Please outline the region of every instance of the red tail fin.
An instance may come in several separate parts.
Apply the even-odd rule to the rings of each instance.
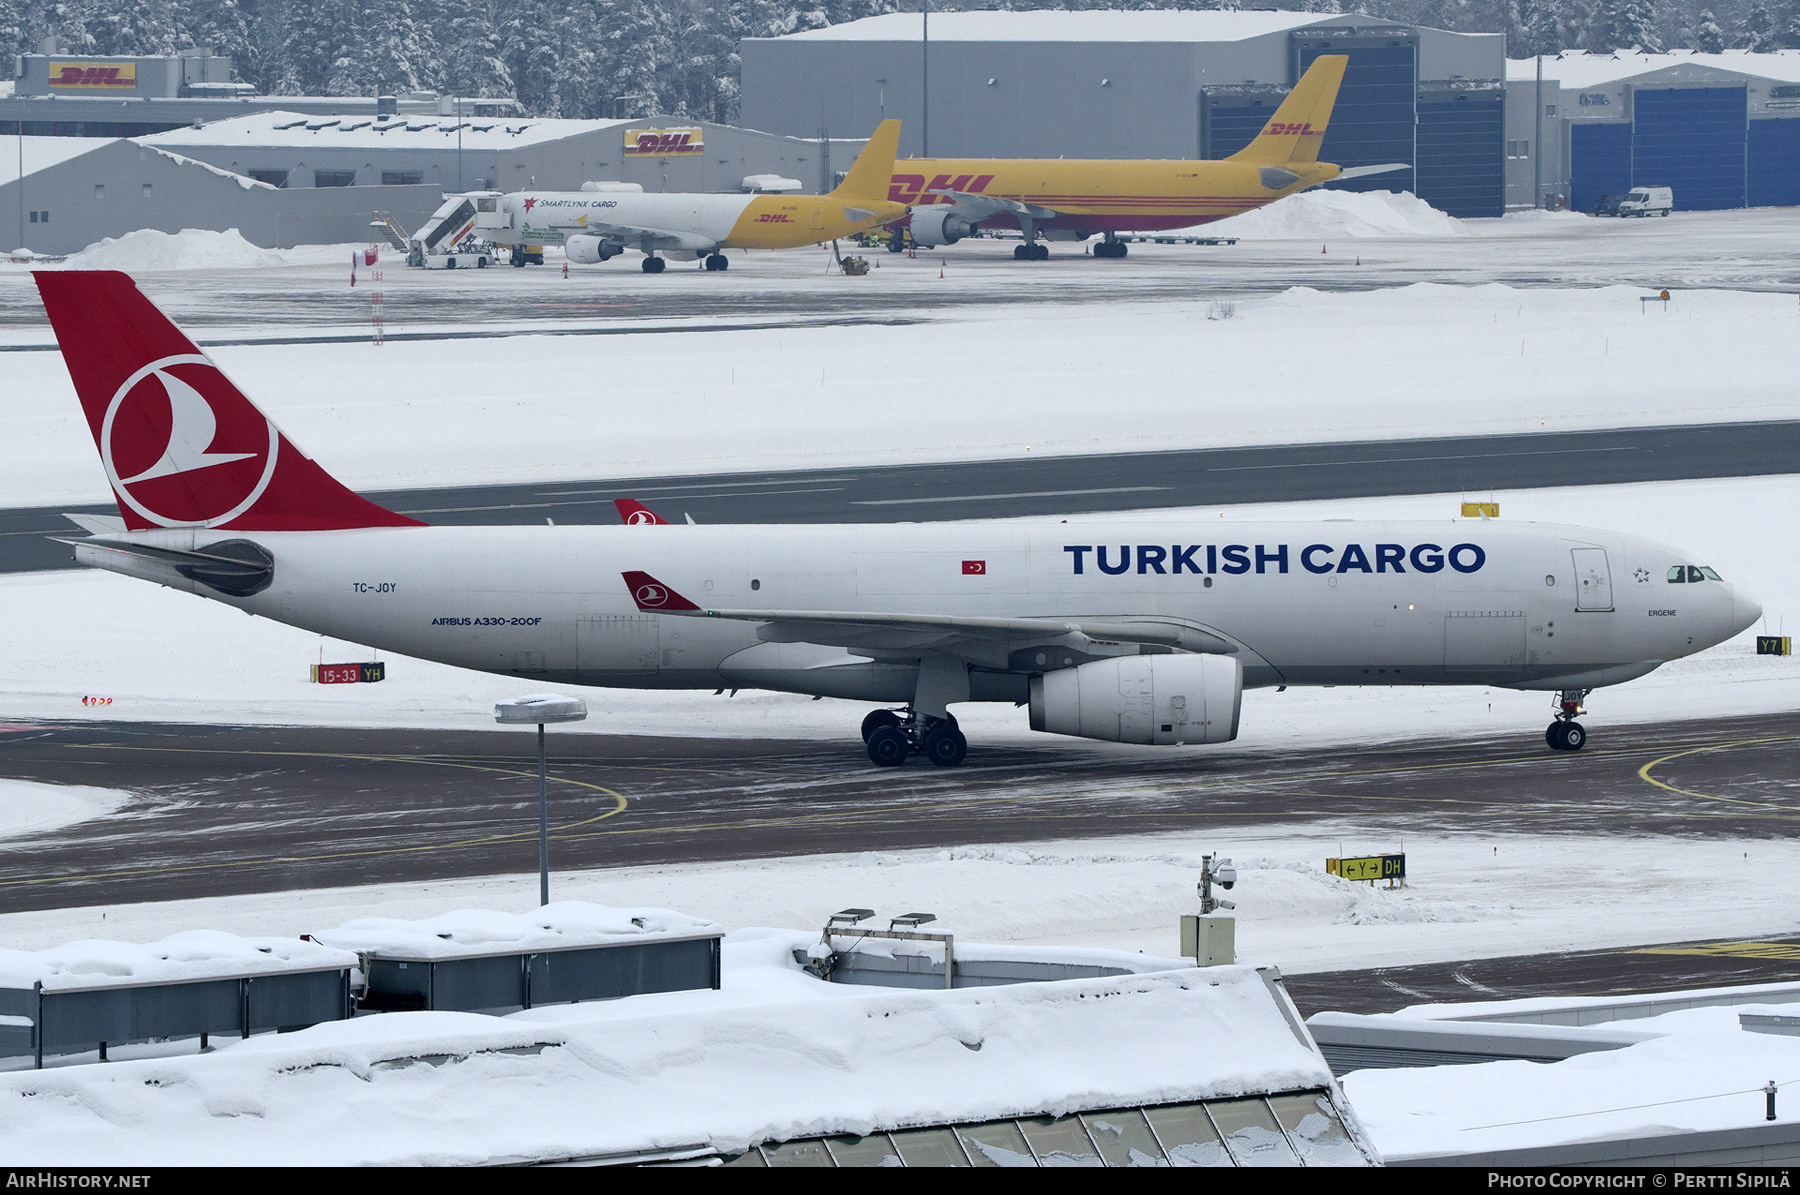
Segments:
[[[249,531],[321,530],[423,524],[373,504],[339,483],[301,453],[162,312],[150,303],[127,274],[111,271],[33,273],[126,525],[132,531],[185,525]]]
[[[625,525],[666,525],[667,521],[642,504],[632,499],[616,499],[614,503]]]

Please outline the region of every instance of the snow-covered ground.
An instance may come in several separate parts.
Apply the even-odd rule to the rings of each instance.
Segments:
[[[92,244],[57,266],[43,267],[82,270],[122,270],[132,273],[194,269],[256,269],[343,264],[348,271],[351,255],[364,247],[360,245],[308,245],[287,249],[265,249],[249,243],[236,228],[220,231],[186,229],[174,235],[154,230],[140,230]]]
[[[492,704],[519,694],[521,682],[404,657],[387,657],[387,679],[379,685],[321,686],[309,683],[309,664],[375,659],[366,646],[340,643],[188,595],[101,571],[0,575],[0,605],[16,615],[0,623],[0,718],[493,728]],[[1691,716],[1765,713],[1800,708],[1800,670],[1794,658],[1756,657],[1753,634],[1800,630],[1800,557],[1768,548],[1786,536],[1788,514],[1800,501],[1800,477],[1786,476],[1495,493],[1504,519],[1579,523],[1663,540],[1686,548],[1764,603],[1766,626],[1589,699],[1591,728],[1625,722],[1676,722]],[[1253,691],[1245,696],[1240,746],[1259,748],[1412,737],[1423,724],[1442,734],[1513,733],[1535,739],[1548,716],[1546,695],[1479,687],[1407,688],[1405,701],[1380,700],[1378,689],[1350,688]],[[731,699],[706,692],[668,692],[583,689],[591,718],[557,733],[681,733],[763,738],[850,738],[861,716],[861,704],[746,691]],[[1425,495],[1150,513],[1137,517],[1230,522],[1258,518],[1440,518],[1457,513],[1462,495]],[[967,705],[957,712],[972,742],[1058,741],[1028,730],[1023,712],[1008,706]],[[193,667],[195,644],[209,644],[208,667]],[[111,696],[109,706],[82,705],[83,696]]]
[[[368,489],[1177,449],[1211,446],[1794,418],[1800,411],[1800,315],[1792,295],[1688,291],[1646,312],[1634,287],[1562,290],[1417,285],[1382,292],[1328,293],[1303,288],[1238,305],[1228,320],[1206,299],[967,309],[953,321],[895,326],[816,327],[629,337],[541,337],[401,343],[221,346],[212,355],[300,446],[348,485]],[[108,498],[90,437],[58,353],[8,353],[0,420],[10,433],[0,452],[0,504],[95,503]]]
[[[49,832],[71,824],[112,813],[130,798],[130,794],[123,791],[93,787],[47,784],[0,777],[0,840],[19,836]]]

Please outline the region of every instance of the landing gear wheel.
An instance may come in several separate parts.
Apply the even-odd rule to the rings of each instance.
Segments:
[[[663,259],[656,257],[645,257],[641,267],[643,272],[650,274],[658,274],[665,270],[666,264]]]
[[[725,255],[715,253],[705,258],[705,269],[709,271],[723,271],[729,268],[729,260]]]
[[[1022,244],[1014,247],[1013,254],[1014,259],[1018,261],[1029,260],[1032,246],[1027,244]]]
[[[899,232],[895,232],[888,239],[886,243],[887,250],[891,253],[896,254],[904,252],[905,248],[904,236]]]
[[[897,727],[901,725],[901,719],[892,711],[883,709],[873,711],[866,716],[861,725],[862,740],[867,744],[875,731],[883,727]]]
[[[1561,749],[1569,751],[1580,751],[1585,744],[1586,738],[1586,732],[1580,723],[1571,721],[1563,724],[1563,728],[1561,736]]]
[[[876,728],[867,740],[867,749],[870,760],[879,767],[898,767],[904,764],[911,753],[911,745],[905,732],[898,725],[886,725]]]
[[[1095,257],[1110,258],[1124,258],[1127,254],[1128,248],[1126,243],[1118,241],[1103,241],[1095,246],[1093,252]]]
[[[1048,260],[1050,254],[1047,244],[1034,243],[1030,247],[1030,260],[1043,261]]]
[[[1554,750],[1563,750],[1562,740],[1564,728],[1566,724],[1560,721],[1551,723],[1547,728],[1545,736],[1547,745]]]
[[[934,725],[924,739],[924,753],[934,764],[944,767],[954,767],[963,762],[967,751],[967,740],[961,732],[948,722],[941,722]]]

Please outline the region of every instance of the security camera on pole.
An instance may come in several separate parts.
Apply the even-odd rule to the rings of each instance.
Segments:
[[[1213,897],[1212,886],[1215,882],[1226,891],[1234,887],[1238,876],[1230,859],[1204,855],[1201,878],[1197,888],[1201,901],[1200,915],[1183,915],[1181,923],[1181,955],[1195,959],[1198,966],[1229,965],[1235,961],[1235,918],[1213,915],[1217,909],[1235,910],[1234,901]]]
[[[574,722],[584,720],[587,715],[585,702],[580,699],[548,694],[533,694],[495,703],[495,721],[505,724],[536,724],[539,761],[540,905],[549,904],[547,770],[545,724],[553,722]]]

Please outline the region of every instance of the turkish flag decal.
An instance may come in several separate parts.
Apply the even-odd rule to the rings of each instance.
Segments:
[[[962,565],[962,575],[986,575],[986,563],[982,560],[963,560]]]

